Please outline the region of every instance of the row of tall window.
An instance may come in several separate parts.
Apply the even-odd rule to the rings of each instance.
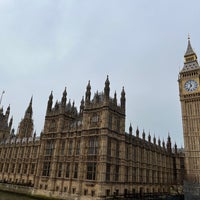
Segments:
[[[60,154],[58,155],[66,155],[71,156],[75,151],[75,155],[79,155],[80,153],[80,151],[81,139],[74,140],[72,139],[67,140],[63,140],[61,143]],[[98,137],[94,136],[90,137],[89,136],[88,143],[86,145],[87,150],[87,154],[91,155],[98,154],[98,148],[99,146]],[[54,152],[55,145],[53,140],[48,140],[50,141],[47,141],[45,149],[45,155],[53,155],[53,150]]]
[[[73,164],[69,162],[65,163],[60,162],[60,163],[57,164],[57,171],[56,169],[57,175],[55,175],[59,178],[63,177],[66,178],[72,178],[76,179],[78,178],[79,170],[79,164],[80,163],[76,162]],[[86,167],[87,171],[85,175],[85,178],[89,180],[95,180],[96,178],[96,162],[87,162]],[[51,167],[51,163],[49,162],[44,162],[43,167],[42,177],[43,176],[49,176],[50,174]]]
[[[24,174],[29,174],[33,175],[35,172],[35,168],[36,164],[34,163],[29,164],[27,163],[22,163],[24,164],[20,163],[16,164],[17,163],[1,163],[0,166],[0,171],[2,172],[9,173]]]
[[[53,156],[53,153],[55,146],[53,139],[46,142],[44,160],[43,167],[42,176],[49,176],[52,165],[52,161],[51,157]],[[70,178],[70,174],[73,170],[74,175],[72,175],[72,178],[77,178],[78,176],[78,163],[75,163],[73,169],[70,168],[72,167],[71,163],[64,164],[61,162],[58,164],[57,177],[63,177]],[[67,146],[67,155],[72,155],[74,151],[75,155],[79,155],[80,153],[80,147],[81,141],[80,139],[76,140],[74,140],[70,139],[66,146],[66,140],[62,141],[61,144],[60,154],[63,155],[65,151],[65,147]],[[87,149],[87,155],[97,155],[98,153],[99,144],[98,137],[94,136],[88,138]],[[95,160],[92,161],[87,163],[87,176],[86,174],[87,179],[91,180],[95,180],[96,176],[96,164]],[[63,171],[65,171],[65,173],[65,175],[61,173],[64,173]],[[64,169],[64,165],[65,166],[65,170]],[[76,146],[75,150],[74,149]]]
[[[130,182],[137,183],[135,182],[144,183],[170,183],[171,179],[170,172],[163,172],[154,170],[146,169],[139,169],[135,167],[129,167],[127,166],[123,167],[123,178],[120,170],[122,170],[120,166],[118,165],[112,165],[108,163],[106,165],[106,173],[105,180],[108,181],[120,181],[120,177],[121,178],[126,182]]]
[[[155,166],[156,165],[164,167],[167,167],[167,162],[169,162],[168,158],[169,158],[167,154],[166,155],[161,153],[162,152],[153,152],[147,149],[142,148],[144,147],[138,148],[127,145],[125,149],[125,155],[127,160],[132,160],[133,162],[137,162],[141,163],[150,164],[152,165],[152,162]]]
[[[16,158],[14,159],[19,158],[30,158],[31,155],[32,158],[36,158],[37,156],[38,150],[38,146],[29,146],[25,147],[21,146],[23,147],[12,147],[4,148],[0,148],[0,158]]]
[[[128,144],[126,144],[125,151],[125,159],[127,160],[131,160],[134,162],[138,162],[143,163],[150,164],[154,163],[152,164],[165,167],[167,166],[168,159],[168,156],[164,154],[161,154],[161,152],[153,152],[147,149],[145,149],[142,147],[140,148],[131,146]],[[120,145],[119,141],[116,140],[109,137],[108,136],[107,147],[107,151],[108,161],[110,161],[110,157],[114,157],[119,158],[120,154]]]

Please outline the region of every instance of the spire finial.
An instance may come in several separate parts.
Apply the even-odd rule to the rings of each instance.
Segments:
[[[188,32],[188,40],[190,40],[190,34]]]

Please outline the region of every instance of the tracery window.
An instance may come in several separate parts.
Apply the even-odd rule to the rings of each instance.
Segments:
[[[50,161],[53,154],[54,148],[54,141],[52,140],[48,140],[46,143],[45,149],[44,153],[45,151],[45,158],[44,158],[45,160],[43,164],[42,176],[48,176],[50,175],[50,171],[51,163]]]
[[[108,163],[107,162],[106,169],[106,181],[110,181],[110,173],[111,165]]]
[[[70,163],[67,163],[66,166],[66,172],[65,177],[68,178],[69,178],[70,172]]]
[[[112,115],[110,113],[108,121],[108,125],[109,129],[112,129]]]
[[[111,139],[112,138],[108,137],[107,146],[107,155],[110,156],[111,156]]]
[[[62,163],[59,163],[58,166],[58,172],[57,176],[60,177],[61,177],[62,173]]]
[[[120,158],[119,157],[120,146],[118,140],[116,143],[116,158]]]
[[[50,132],[56,131],[56,125],[57,127],[56,122],[57,121],[53,120],[50,122],[49,129]]]
[[[37,157],[37,153],[38,147],[36,145],[33,149],[33,156],[34,158]]]
[[[136,168],[134,166],[133,168],[132,181],[134,184],[136,181],[137,176],[136,172]]]
[[[14,158],[17,158],[18,152],[18,148],[16,148],[14,152]]]
[[[73,144],[73,140],[69,140],[68,151],[68,155],[72,155]]]
[[[90,137],[89,140],[88,151],[88,155],[93,155],[98,154],[98,137]]]
[[[48,140],[50,141],[47,141],[45,151],[45,155],[49,155],[49,156],[53,155],[54,146],[54,142],[52,140]]]
[[[129,170],[128,166],[127,165],[125,168],[125,182],[129,182],[128,181],[129,172],[128,174]]]
[[[12,164],[11,171],[11,173],[14,173],[15,165],[16,164]]]
[[[21,171],[21,164],[18,164],[18,168],[17,173],[19,174]]]
[[[87,165],[87,179],[90,180],[95,180],[96,178],[96,162],[88,162]]]
[[[62,141],[61,148],[61,155],[64,155],[65,147],[65,141],[66,140]]]
[[[79,155],[80,153],[80,139],[77,140],[76,149],[76,155]]]
[[[78,178],[78,163],[75,163],[74,168],[74,178]]]
[[[34,174],[35,167],[35,163],[32,163],[31,166],[31,174]]]
[[[50,162],[44,162],[43,167],[42,176],[49,176],[50,172]]]
[[[8,172],[9,164],[7,162],[4,166],[4,172],[8,173],[6,172]]]
[[[119,181],[119,165],[116,165],[115,168],[115,181]]]
[[[120,120],[121,119],[117,118],[117,121],[116,124],[117,122],[116,127],[117,132],[120,132]]]
[[[27,170],[28,164],[24,164],[23,169],[23,173],[26,174],[27,172]]]

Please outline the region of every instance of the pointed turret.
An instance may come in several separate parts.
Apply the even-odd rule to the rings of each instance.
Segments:
[[[148,137],[148,142],[151,143],[151,138],[150,131]]]
[[[188,43],[186,51],[184,57],[184,66],[181,72],[183,72],[193,70],[199,68],[198,59],[197,61],[197,56],[193,49],[190,41],[190,37],[188,37]]]
[[[144,129],[143,130],[142,137],[144,141],[145,139],[145,134],[146,136]]]
[[[121,102],[121,108],[124,113],[125,113],[125,106],[126,102],[125,93],[124,86],[122,89],[121,96],[121,100],[120,98]]]
[[[104,95],[105,101],[109,101],[110,89],[110,84],[109,77],[107,74],[107,78],[105,82],[104,93]]]
[[[136,137],[139,137],[139,130],[137,126],[136,133]]]
[[[55,104],[55,111],[58,111],[59,110],[59,106],[58,99]]]
[[[86,93],[85,97],[86,95],[85,100],[86,104],[89,104],[90,103],[91,91],[90,81],[89,81],[86,89]]]
[[[156,139],[155,134],[153,138],[153,143],[156,144]]]
[[[158,145],[161,146],[161,141],[159,137],[158,141]]]
[[[13,117],[11,117],[9,124],[9,129],[11,130],[12,125],[13,121]]]
[[[175,154],[177,154],[178,150],[177,152],[177,144],[175,142],[174,149]]]
[[[32,106],[32,102],[33,98],[32,96],[28,107],[26,110],[24,117],[21,121],[19,125],[18,130],[17,137],[22,138],[26,137],[27,138],[32,136],[33,130],[33,124],[32,113],[33,115]]]
[[[168,152],[171,152],[171,138],[169,134],[168,135],[167,144],[167,148]]]
[[[84,98],[83,96],[81,101],[80,108],[80,114],[82,114],[84,109]]]
[[[5,116],[5,123],[8,123],[8,120],[10,112],[10,105],[9,105],[6,111]]]
[[[114,100],[113,98],[114,105],[118,106],[117,105],[117,95],[115,90],[114,96]]]
[[[52,90],[50,96],[49,94],[49,99],[47,105],[47,114],[49,111],[50,113],[52,109],[53,99],[53,93]]]
[[[163,148],[165,148],[165,145],[164,138],[162,144]]]
[[[6,111],[6,115],[7,119],[9,118],[10,110],[10,105],[9,105]]]
[[[33,114],[32,109],[32,102],[33,98],[32,96],[28,107],[25,113],[24,118],[30,118],[31,120],[32,116],[32,112]]]
[[[61,103],[63,108],[65,108],[66,107],[67,95],[66,87],[65,87],[62,98]]]
[[[130,123],[129,130],[129,134],[132,135],[132,125]]]
[[[3,114],[3,107],[1,107],[0,110],[0,114],[4,115]]]

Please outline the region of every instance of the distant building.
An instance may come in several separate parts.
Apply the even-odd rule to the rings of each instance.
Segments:
[[[184,65],[179,75],[179,89],[181,105],[182,113],[183,132],[184,136],[185,150],[185,160],[186,174],[184,188],[185,198],[186,200],[195,199],[199,199],[200,195],[200,67],[197,60],[197,55],[193,50],[190,42],[190,38],[188,38],[188,44],[186,52],[184,56],[185,60]]]
[[[32,193],[37,194],[68,199],[75,199],[79,197],[83,199],[104,199],[109,196],[116,195],[125,195],[131,193],[137,193],[141,195],[148,193],[177,193],[181,192],[183,183],[184,163],[184,153],[178,149],[176,145],[172,149],[171,138],[168,136],[166,143],[142,131],[136,130],[134,135],[131,124],[128,133],[125,132],[125,124],[126,102],[124,87],[121,92],[120,101],[117,100],[117,95],[115,92],[114,97],[110,97],[110,84],[108,77],[105,82],[104,92],[99,93],[97,91],[92,99],[90,81],[86,88],[85,99],[82,100],[78,111],[73,102],[67,101],[67,92],[65,88],[60,102],[56,101],[55,106],[53,106],[53,94],[51,93],[48,100],[44,127],[44,130],[38,138],[33,134],[32,105],[32,98],[19,127],[16,136],[9,135],[10,127],[6,123],[6,130],[1,132],[0,157],[0,181],[6,183],[27,185],[32,187]],[[0,124],[4,124],[1,120]]]

